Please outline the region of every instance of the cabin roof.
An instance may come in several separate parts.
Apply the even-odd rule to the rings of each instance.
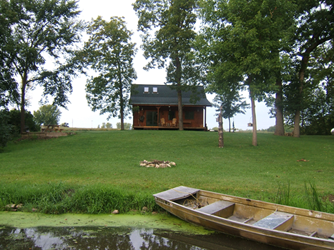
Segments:
[[[171,88],[167,85],[151,85],[137,84],[133,84],[133,87],[130,99],[130,104],[133,105],[177,105],[178,103],[177,91]],[[189,91],[182,91],[182,104],[186,105],[213,106],[207,99],[204,90],[203,86],[196,86],[195,92]]]

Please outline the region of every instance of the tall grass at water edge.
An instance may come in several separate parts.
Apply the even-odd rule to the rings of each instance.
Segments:
[[[84,213],[91,214],[110,213],[117,209],[121,213],[131,212],[144,213],[159,209],[152,198],[150,194],[146,193],[129,191],[100,185],[92,186],[71,187],[67,186],[62,183],[57,184],[39,185],[16,187],[13,186],[0,189],[0,197],[1,195],[0,205],[3,209],[11,211],[13,209],[7,205],[16,204],[14,205],[23,204],[25,205],[19,210],[24,211],[37,211],[49,214],[74,213]]]
[[[334,213],[333,205],[326,197],[332,197],[334,188],[332,177],[334,170],[334,158],[333,154],[334,136],[305,136],[300,138],[278,137],[271,134],[258,134],[259,147],[251,146],[251,134],[243,133],[225,134],[225,149],[218,149],[218,133],[186,131],[86,131],[71,136],[47,140],[26,140],[10,144],[0,156],[0,209],[8,209],[5,205],[22,203],[28,212],[33,208],[46,213],[80,212],[85,213],[110,213],[114,208],[122,212],[127,212],[132,210],[145,211],[159,210],[155,204],[152,194],[181,185],[246,197]],[[172,168],[158,169],[139,167],[139,161],[155,159],[175,161],[177,166]]]

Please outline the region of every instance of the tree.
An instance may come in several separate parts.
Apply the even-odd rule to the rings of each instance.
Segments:
[[[333,1],[331,0],[318,1],[314,0],[309,0],[305,5],[303,0],[298,6],[299,7],[297,11],[298,17],[297,31],[294,38],[295,42],[295,59],[298,63],[296,68],[298,79],[294,83],[295,93],[294,98],[297,102],[294,118],[294,137],[300,137],[300,131],[301,113],[303,109],[307,107],[307,95],[305,95],[305,85],[307,78],[308,65],[312,57],[312,53],[320,46],[327,43],[333,43],[334,35],[334,31],[333,27],[334,23],[333,6]]]
[[[231,132],[231,118],[237,114],[238,113],[240,113],[245,114],[245,110],[250,105],[245,102],[247,101],[243,101],[244,98],[240,96],[239,91],[235,90],[231,90],[227,93],[218,95],[215,96],[214,101],[217,102],[217,107],[223,108],[222,109],[222,117],[229,120],[229,132]]]
[[[61,112],[56,105],[44,105],[40,107],[39,110],[35,111],[34,112],[35,121],[40,125],[42,124],[45,125],[57,125],[59,122],[61,114]]]
[[[66,57],[72,45],[80,40],[78,33],[83,27],[82,23],[76,20],[80,12],[77,9],[77,1],[73,0],[13,0],[15,1],[1,0],[2,6],[6,5],[8,15],[13,15],[14,23],[10,24],[11,33],[7,40],[4,49],[8,52],[3,56],[15,67],[15,73],[21,80],[20,92],[21,120],[21,132],[25,131],[25,95],[27,88],[33,88],[36,84],[40,84],[44,89],[44,96],[54,96],[53,104],[65,106],[69,101],[66,95],[72,91],[71,80],[74,75],[73,64],[65,62],[69,57]],[[54,71],[47,70],[43,67],[46,63],[46,58],[53,58],[58,66]]]
[[[285,24],[285,13],[289,11],[290,6],[289,1],[283,1],[279,2],[272,0],[267,1],[259,0],[252,1],[240,0],[213,0],[211,1],[202,1],[203,11],[203,15],[207,25],[204,31],[205,37],[209,40],[208,44],[212,49],[213,56],[211,68],[215,74],[220,75],[219,89],[225,89],[229,86],[235,86],[236,82],[241,82],[243,86],[248,88],[251,100],[253,124],[253,136],[252,145],[257,146],[255,100],[262,100],[267,92],[274,90],[278,75],[277,72],[280,67],[279,53],[281,45],[278,41],[282,40],[282,25]]]
[[[15,136],[15,134],[19,134],[21,130],[20,128],[21,122],[21,112],[18,110],[14,109],[9,112],[10,117],[9,120],[9,124],[13,125],[12,126],[12,132]],[[25,118],[24,116],[25,124],[25,133],[28,129],[28,131],[32,131],[35,132],[40,130],[40,125],[36,123],[33,114],[29,111],[25,111]]]
[[[148,69],[156,67],[161,68],[166,68],[167,74],[166,79],[166,83],[176,90],[178,95],[178,114],[179,130],[183,130],[182,91],[190,90],[192,86],[200,85],[200,65],[197,64],[193,43],[196,37],[196,33],[193,28],[196,22],[196,16],[195,12],[197,0],[137,0],[134,4],[134,8],[139,18],[138,25],[138,29],[144,33],[143,38],[143,46],[145,58],[150,60],[145,68]]]
[[[84,48],[80,53],[84,59],[84,63],[91,66],[99,75],[95,77],[91,77],[87,82],[86,89],[86,97],[89,104],[93,111],[100,110],[100,114],[109,113],[108,120],[111,116],[115,117],[119,114],[121,121],[121,129],[124,130],[124,119],[129,112],[129,94],[131,89],[132,81],[137,78],[133,65],[133,58],[135,54],[135,44],[130,42],[132,33],[126,27],[124,20],[118,17],[111,17],[108,23],[100,17],[90,23],[88,30],[89,40],[85,43]]]
[[[0,110],[7,109],[7,105],[11,102],[17,102],[19,95],[17,91],[17,85],[13,77],[14,75],[14,65],[10,59],[8,47],[12,46],[10,38],[12,33],[10,26],[15,24],[15,19],[13,14],[9,9],[9,3],[6,1],[0,1],[0,53]]]

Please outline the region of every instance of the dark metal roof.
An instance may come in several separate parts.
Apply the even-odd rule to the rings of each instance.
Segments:
[[[130,100],[130,104],[133,105],[177,105],[178,103],[177,91],[175,89],[171,89],[168,85],[153,85],[133,84],[133,87]],[[206,98],[203,86],[197,86],[195,92],[189,91],[182,91],[182,105],[192,105],[209,106],[213,106]],[[153,92],[153,88],[157,88],[157,92]],[[148,88],[148,92],[145,92],[145,87]]]

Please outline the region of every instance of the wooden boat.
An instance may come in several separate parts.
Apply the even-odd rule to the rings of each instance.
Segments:
[[[154,194],[155,200],[157,204],[172,214],[186,221],[198,224],[207,228],[265,243],[291,249],[334,249],[334,214],[326,213],[282,205],[221,194],[203,190],[181,186],[160,193]]]

